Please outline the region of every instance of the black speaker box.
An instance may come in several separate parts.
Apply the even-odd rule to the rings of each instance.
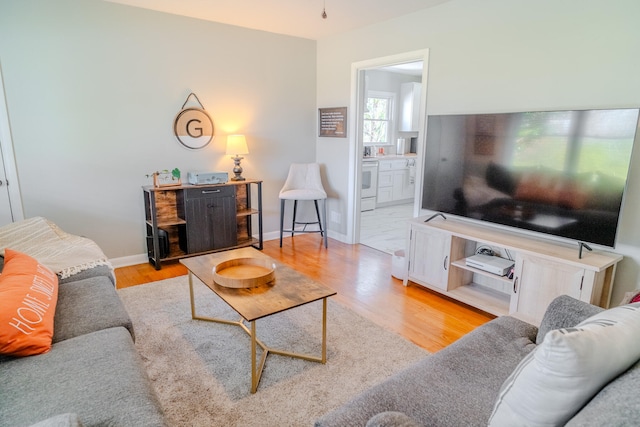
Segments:
[[[169,242],[168,233],[162,229],[158,229],[159,249],[159,258],[164,258],[168,257],[169,253]],[[150,257],[153,253],[153,236],[147,236],[147,241],[148,253]]]

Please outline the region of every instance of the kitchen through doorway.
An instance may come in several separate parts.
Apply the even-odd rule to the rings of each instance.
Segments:
[[[361,178],[359,224],[359,243],[392,255],[406,246],[408,225],[408,220],[418,215],[420,190],[416,173],[421,145],[419,141],[423,136],[425,95],[422,86],[424,60],[414,60],[409,62],[391,63],[367,69],[360,73],[362,95],[358,97],[361,124],[358,133]],[[374,180],[370,178],[371,170],[378,173]],[[374,182],[375,188],[370,187]]]

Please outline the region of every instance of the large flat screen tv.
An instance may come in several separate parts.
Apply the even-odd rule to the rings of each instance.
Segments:
[[[422,208],[488,222],[610,247],[614,246],[634,141],[638,133],[639,109],[604,109],[598,110],[545,111],[496,114],[434,115],[428,116]]]

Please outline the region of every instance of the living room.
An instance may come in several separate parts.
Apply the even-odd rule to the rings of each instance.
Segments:
[[[53,3],[44,1],[3,2],[0,17],[2,70],[25,217],[39,215],[55,220],[64,230],[95,239],[116,266],[145,262],[144,212],[141,186],[152,183],[147,174],[164,169],[229,171],[234,165],[224,153],[226,134],[246,133],[250,153],[243,160],[244,175],[264,180],[264,238],[274,238],[278,229],[278,193],[291,162],[316,162],[322,165],[329,195],[329,237],[351,243],[349,200],[351,174],[355,171],[352,142],[345,138],[317,138],[317,107],[351,106],[352,63],[429,48],[427,114],[637,106],[634,50],[636,29],[633,20],[638,8],[635,2],[551,2],[523,4],[506,1],[477,2],[456,0],[386,22],[316,41],[262,32],[106,2],[65,0]],[[613,301],[637,286],[640,232],[636,226],[639,180],[634,156],[616,251],[625,256],[617,271]],[[195,93],[214,121],[216,138],[203,150],[184,150],[172,133],[172,121],[191,92]]]
[[[329,198],[329,237],[351,244],[349,199],[355,166],[354,143],[350,138],[321,138],[317,137],[317,108],[345,106],[353,110],[353,63],[428,49],[427,113],[433,114],[587,108],[639,107],[638,52],[640,4],[632,0],[514,2],[510,0],[454,0],[392,20],[318,40],[306,39],[264,32],[96,0],[11,0],[0,3],[0,61],[24,215],[48,217],[69,233],[93,238],[117,267],[147,262],[142,187],[151,183],[148,174],[164,169],[232,171],[233,161],[224,153],[227,134],[245,133],[250,150],[242,162],[245,176],[262,179],[265,239],[277,238],[279,209],[278,193],[292,162],[317,162],[322,165]],[[612,303],[617,303],[625,293],[638,287],[640,272],[640,231],[636,224],[640,207],[640,159],[636,151],[633,157],[616,251],[625,257],[617,268]],[[172,122],[190,93],[195,92],[216,125],[216,138],[203,150],[186,150],[172,134]]]

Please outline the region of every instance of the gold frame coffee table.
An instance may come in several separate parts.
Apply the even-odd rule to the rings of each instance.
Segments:
[[[240,326],[251,337],[251,394],[256,392],[267,357],[271,353],[326,364],[326,332],[327,298],[336,294],[336,292],[316,282],[302,274],[288,267],[274,261],[270,257],[255,249],[249,247],[183,259],[179,261],[189,270],[189,283],[192,319]],[[321,357],[271,348],[257,338],[256,327],[256,320],[319,300],[323,301],[322,324],[322,352]],[[275,283],[253,288],[227,288],[214,283],[213,268],[218,264],[233,258],[255,257],[269,259],[277,265],[275,272]],[[212,317],[203,316],[196,313],[193,280],[194,275],[196,277],[241,316],[241,320],[235,321]],[[260,364],[256,360],[257,345],[263,349]],[[245,325],[245,321],[249,323],[250,328]]]

